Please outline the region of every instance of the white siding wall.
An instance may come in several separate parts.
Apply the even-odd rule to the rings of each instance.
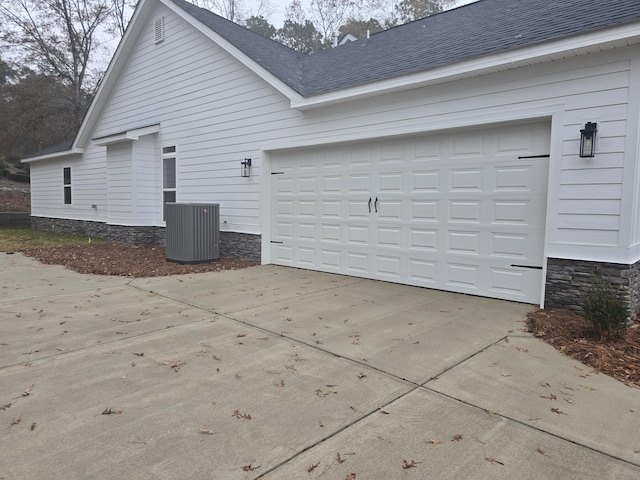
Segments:
[[[162,213],[161,204],[162,200],[161,187],[161,168],[160,157],[155,135],[142,136],[138,141],[133,143],[133,158],[134,180],[133,184],[135,201],[135,209],[133,215],[134,225],[157,225],[162,219]]]
[[[132,143],[129,142],[108,145],[106,154],[107,168],[108,202],[108,219],[109,223],[129,225],[131,224],[133,210],[132,203],[133,197],[132,177],[133,173],[132,164]]]
[[[268,155],[263,152],[299,147],[428,132],[534,118],[552,118],[552,139],[546,255],[559,257],[622,261],[638,259],[631,246],[640,243],[637,221],[640,200],[636,194],[630,208],[623,205],[622,192],[640,191],[640,175],[636,174],[639,101],[630,101],[630,76],[638,77],[639,47],[631,47],[526,67],[511,71],[375,97],[302,112],[289,109],[287,100],[205,37],[181,21],[167,9],[157,11],[165,17],[165,41],[157,45],[153,43],[151,18],[91,137],[95,138],[157,123],[161,125],[157,145],[178,145],[178,202],[220,202],[224,230],[269,234],[261,229],[261,215],[268,219],[265,198],[260,197],[260,187],[267,189]],[[86,182],[95,186],[105,181],[104,148],[88,146],[81,164]],[[62,216],[62,210],[45,208],[50,188],[62,188],[41,178],[53,165],[47,162],[33,165],[34,178],[43,198],[34,198],[34,215]],[[598,121],[597,157],[593,159],[578,158],[579,131],[587,121]],[[152,185],[135,185],[144,198],[143,218],[154,213]],[[78,205],[95,203],[103,190],[88,188],[85,193],[76,190]],[[255,159],[251,178],[240,178],[240,161],[247,156]],[[637,145],[634,152],[628,152],[630,143]],[[77,218],[86,218],[84,209]]]

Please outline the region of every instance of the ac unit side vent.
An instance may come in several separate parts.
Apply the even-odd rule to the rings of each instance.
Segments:
[[[199,263],[210,262],[220,258],[220,235],[219,204],[213,204],[191,203],[187,204],[173,203],[167,203],[166,208],[166,260],[179,263]]]

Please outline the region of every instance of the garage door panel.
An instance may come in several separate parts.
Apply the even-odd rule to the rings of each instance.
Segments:
[[[482,203],[480,199],[476,200],[453,200],[449,202],[449,206],[448,223],[480,223],[481,221]]]
[[[274,155],[274,166],[282,175],[272,175],[271,262],[276,263],[465,293],[536,303],[540,301],[546,214],[548,158],[518,158],[522,156],[549,154],[549,123],[512,125],[419,137],[341,146]]]
[[[441,188],[440,184],[441,178],[440,180],[441,175],[440,171],[428,171],[417,171],[411,172],[412,184],[412,192],[430,192],[435,193],[439,192]]]
[[[473,168],[469,169],[450,169],[450,185],[449,190],[454,193],[459,191],[472,192],[478,192],[482,191],[483,171],[481,168]]]
[[[418,200],[412,199],[410,202],[412,207],[411,214],[411,220],[417,222],[428,222],[437,223],[439,220],[439,200]]]
[[[410,228],[410,242],[409,247],[410,249],[433,252],[438,252],[438,230],[436,229]]]

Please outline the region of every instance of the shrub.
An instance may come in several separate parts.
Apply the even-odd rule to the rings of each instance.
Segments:
[[[589,289],[585,294],[583,298],[583,312],[586,319],[592,323],[600,339],[604,339],[605,335],[612,339],[618,339],[624,337],[628,326],[629,314],[629,310],[619,290],[615,289],[609,281],[597,276],[595,276]]]

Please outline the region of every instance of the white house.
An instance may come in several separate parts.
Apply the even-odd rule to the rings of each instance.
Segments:
[[[271,263],[557,307],[575,307],[581,290],[595,271],[608,275],[626,291],[634,314],[640,305],[640,1],[627,0],[483,0],[306,57],[182,0],[141,0],[74,142],[29,157],[32,180],[32,221],[35,228],[82,232],[130,243],[164,241],[163,201],[219,203],[222,254],[245,256]],[[593,143],[594,156],[580,156],[582,130],[586,130],[585,147]],[[248,178],[241,175],[241,163],[252,160]]]

